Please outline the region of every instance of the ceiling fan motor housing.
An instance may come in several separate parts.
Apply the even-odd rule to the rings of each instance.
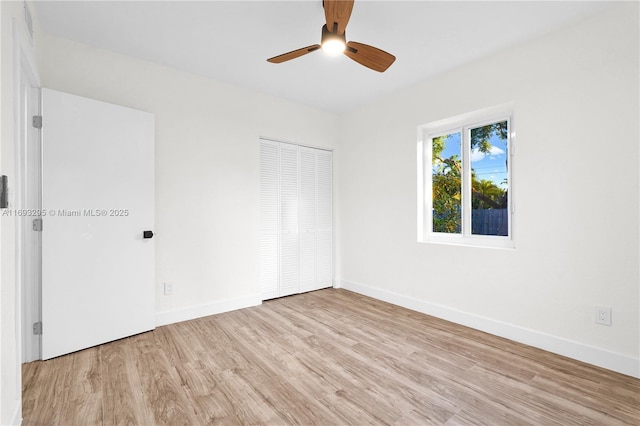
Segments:
[[[340,42],[346,46],[346,31],[339,35],[337,32],[333,32],[328,29],[326,23],[322,28],[321,45],[323,45],[327,42],[335,40]],[[336,27],[334,24],[334,28]]]

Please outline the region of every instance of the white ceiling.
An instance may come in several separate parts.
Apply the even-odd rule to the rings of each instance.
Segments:
[[[319,51],[282,64],[267,63],[267,58],[319,42],[324,18],[321,0],[305,1],[36,1],[35,10],[44,32],[241,86],[265,92],[329,111],[342,112],[506,47],[544,34],[610,6],[611,1],[384,1],[356,0],[347,31],[347,39],[372,45],[394,54],[398,60],[384,73],[378,73],[362,66],[344,56],[328,57]]]

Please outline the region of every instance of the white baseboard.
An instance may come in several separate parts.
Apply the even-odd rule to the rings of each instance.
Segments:
[[[465,312],[456,309],[358,283],[344,280],[340,280],[335,287],[341,288],[416,311],[521,343],[581,361],[640,379],[640,359],[617,353],[530,329]]]
[[[202,317],[226,312],[259,305],[263,302],[260,294],[255,294],[238,298],[226,299],[201,305],[197,305],[176,309],[159,312],[156,313],[156,326],[160,326],[198,318]]]

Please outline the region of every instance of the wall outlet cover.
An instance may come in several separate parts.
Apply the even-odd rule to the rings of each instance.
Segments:
[[[173,295],[174,293],[174,288],[173,283],[165,282],[164,285],[164,295]]]
[[[611,326],[611,307],[603,306],[595,306],[595,322],[604,325]]]

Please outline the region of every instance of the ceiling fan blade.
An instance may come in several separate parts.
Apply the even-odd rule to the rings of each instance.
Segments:
[[[330,32],[335,32],[340,35],[344,33],[349,20],[353,8],[354,0],[323,0],[323,5],[325,13],[326,23],[327,27]],[[337,29],[336,31],[335,25],[337,25]]]
[[[268,62],[275,63],[280,63],[288,61],[320,49],[321,46],[318,44],[314,44],[316,45],[312,45],[286,53],[267,59]]]
[[[369,68],[379,72],[384,72],[396,60],[395,56],[375,47],[360,43],[349,41],[346,46],[344,54],[353,60]]]

